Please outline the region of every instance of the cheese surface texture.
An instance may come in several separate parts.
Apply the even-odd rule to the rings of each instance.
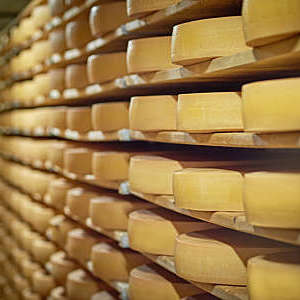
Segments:
[[[247,272],[246,265],[249,258],[256,256],[260,254],[264,254],[289,251],[289,249],[295,249],[288,245],[249,235],[224,229],[212,230],[201,233],[197,232],[181,235],[177,237],[175,251],[175,261],[176,271],[179,276],[185,279],[205,283],[237,285],[247,285]]]
[[[300,174],[296,172],[285,173],[283,172],[253,172],[245,175],[245,195],[244,202],[247,220],[251,224],[256,226],[282,228],[300,228]]]
[[[175,242],[176,238],[179,234],[200,230],[205,230],[209,228],[213,225],[195,220],[170,211],[168,211],[162,208],[154,208],[152,209],[135,211],[130,214],[129,218],[128,231],[130,247],[135,250],[148,253],[160,255],[174,255]]]
[[[299,116],[300,112],[300,107],[298,99],[300,78],[290,78],[288,79],[281,79],[250,83],[243,86],[242,91],[243,115],[245,130],[252,132],[275,132],[296,131],[300,129],[300,120]]]
[[[297,35],[300,31],[300,3],[296,0],[280,0],[276,1],[268,0],[263,1],[257,0],[247,0],[243,2],[243,11],[242,11],[245,35],[247,44],[254,47],[265,45],[287,38],[293,35]]]
[[[204,132],[241,131],[243,130],[242,111],[242,101],[239,93],[229,92],[218,92],[216,93],[205,93],[183,94],[179,95],[178,99],[177,116],[177,130],[192,132]]]
[[[177,67],[171,61],[171,36],[164,36],[162,37],[157,37],[145,38],[134,40],[129,41],[127,51],[127,67],[129,73],[138,73],[151,72],[171,69]]]
[[[75,108],[71,108],[67,110],[67,117],[66,124],[67,122],[67,127],[69,130],[76,131],[82,133],[87,133],[87,132],[92,130],[91,112],[91,108],[89,107],[79,107]]]
[[[280,253],[263,256],[258,256],[249,260],[248,265],[248,286],[249,296],[254,300],[280,300],[284,299],[289,300],[296,300],[299,298],[300,290],[299,282],[300,274],[300,252],[294,252],[292,253]]]
[[[148,96],[132,97],[130,102],[129,115],[129,125],[130,129],[134,130],[149,131],[172,130],[176,130],[176,119],[177,97],[169,95],[165,95],[161,96]]]
[[[198,294],[202,292],[202,291],[191,284],[181,279],[175,275],[154,264],[147,264],[136,268],[131,271],[129,281],[129,296],[131,300],[150,300],[154,299],[159,300],[179,300],[186,296],[190,296]]]
[[[176,206],[182,208],[203,211],[244,211],[243,202],[243,178],[241,173],[237,171],[218,169],[196,168],[190,168],[175,172],[173,175],[173,189]]]
[[[239,16],[235,16],[231,17],[223,17],[200,20],[176,25],[173,30],[172,41],[172,49],[171,54],[173,63],[183,65],[190,65],[196,63],[207,61],[216,57],[229,56],[248,49],[244,37],[242,25],[242,18]]]

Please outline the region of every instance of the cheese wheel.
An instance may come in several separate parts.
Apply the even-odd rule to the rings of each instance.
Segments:
[[[63,0],[48,0],[48,5],[50,9],[51,15],[54,16],[59,16],[64,13],[65,7],[65,1]]]
[[[50,161],[52,165],[53,166],[54,166],[57,168],[62,169],[64,166],[64,152],[71,146],[65,143],[57,143],[59,144],[54,144],[51,149],[51,151],[49,151],[47,155],[48,161]]]
[[[50,292],[56,285],[53,276],[45,273],[44,271],[38,271],[33,274],[33,291],[34,291],[44,297],[45,297],[50,294]]]
[[[249,296],[254,300],[277,300],[286,299],[295,300],[299,298],[300,290],[299,284],[300,272],[300,253],[299,251],[291,253],[280,253],[263,256],[259,256],[252,258],[248,261],[248,266],[247,270],[248,274],[248,286]]]
[[[215,93],[205,93],[183,94],[178,96],[177,119],[177,130],[192,132],[204,132],[241,131],[243,130],[242,109],[242,103],[240,93],[228,92],[219,92]]]
[[[12,288],[8,285],[6,285],[3,289],[3,298],[5,299],[14,300],[18,300],[20,299],[19,295],[16,290]]]
[[[244,85],[242,89],[243,107],[243,115],[245,130],[255,132],[271,132],[292,131],[296,131],[300,129],[300,121],[299,117],[300,111],[300,105],[298,105],[298,94],[300,78],[292,78],[286,79],[272,80],[252,83]]]
[[[202,291],[193,285],[187,282],[173,274],[158,266],[154,264],[149,264],[147,265],[139,266],[131,271],[130,275],[129,284],[129,289],[128,293],[131,300],[153,300],[151,299],[162,300],[166,299],[179,300],[183,298],[183,297],[195,295],[201,293]]]
[[[181,0],[162,0],[158,1],[138,0],[127,0],[127,12],[129,16],[134,16],[142,14],[150,13],[155,11],[164,9],[170,6],[177,4]]]
[[[70,272],[67,278],[66,289],[67,298],[73,300],[90,300],[93,294],[94,294],[103,289],[103,285],[101,282],[97,281],[87,273],[84,271],[80,269]]]
[[[244,202],[247,220],[250,224],[257,226],[281,228],[285,228],[289,229],[296,228],[300,228],[300,222],[299,218],[300,210],[300,173],[268,172],[253,172],[245,175],[245,193]]]
[[[33,243],[32,248],[33,256],[36,260],[38,262],[42,264],[48,263],[47,262],[52,254],[56,252],[57,249],[56,248],[55,244],[49,241],[47,241],[43,239],[36,239]]]
[[[67,242],[65,248],[69,256],[82,264],[86,264],[90,257],[90,253],[93,245],[102,240],[82,229],[75,229],[71,231],[68,234]]]
[[[36,41],[32,46],[31,51],[31,55],[33,58],[33,65],[37,65],[43,63],[46,59],[50,57],[52,53],[52,48],[49,40],[42,40],[40,41]]]
[[[105,180],[120,181],[128,179],[128,174],[129,162],[130,154],[125,152],[118,152],[106,151],[104,152],[94,152],[93,156],[92,169],[93,175],[97,178],[101,178]]]
[[[105,132],[110,131],[114,131],[122,129],[126,129],[129,128],[129,121],[128,102],[111,102],[109,103],[102,103],[96,104],[92,106],[92,124],[93,130],[97,130]]]
[[[280,40],[285,39],[291,36],[296,35],[300,32],[300,23],[299,19],[300,13],[300,3],[296,0],[279,0],[274,3],[272,0],[268,0],[261,2],[258,0],[248,0],[243,2],[243,8],[242,12],[244,25],[245,38],[248,45],[255,47],[273,43]]]
[[[101,54],[97,55],[93,55],[89,56],[87,63],[88,80],[90,84],[107,82],[123,76],[127,74],[126,56],[126,52],[117,52],[115,53]]]
[[[83,222],[89,217],[89,209],[90,203],[92,198],[94,198],[98,196],[98,194],[94,192],[87,189],[81,188],[77,187],[79,188],[74,188],[70,190],[67,192],[66,201],[66,207],[68,207],[69,211],[70,214],[78,219]]]
[[[48,95],[51,89],[51,79],[49,74],[45,73],[46,74],[40,74],[35,76],[33,80],[34,80],[36,89],[36,95],[39,96],[43,95],[44,96]]]
[[[85,64],[74,64],[72,65],[68,65],[65,70],[65,80],[66,88],[70,89],[74,88],[75,89],[81,89],[87,86],[88,84],[87,72]]]
[[[58,129],[59,134],[63,134],[62,133],[66,128],[67,124],[66,123],[67,112],[67,108],[61,107],[55,107],[57,108],[53,108],[49,111],[47,123],[48,123],[48,128],[53,129]]]
[[[24,19],[20,21],[19,25],[19,29],[20,33],[22,36],[22,40],[24,41],[31,38],[36,29],[35,25],[32,19],[33,18],[27,17],[29,18],[24,18]]]
[[[69,149],[65,151],[64,156],[64,169],[68,172],[81,176],[91,174],[92,172],[92,156],[93,152],[89,149],[85,148],[76,148],[74,149]]]
[[[131,248],[140,252],[144,252],[159,255],[174,255],[176,238],[179,234],[191,232],[198,230],[205,230],[211,228],[213,225],[206,223],[160,208],[153,208],[151,209],[134,211],[130,213],[129,217],[128,230],[129,242]]]
[[[126,9],[126,1],[116,1],[109,3],[104,3],[100,5],[94,6],[90,11],[89,20],[91,31],[94,36],[102,36],[107,33],[113,31],[121,25],[127,23],[129,20]]]
[[[89,19],[88,10],[82,14],[73,21],[70,22],[66,24],[65,31],[65,36],[67,48],[71,49],[76,48],[81,48],[85,46],[88,42],[92,40],[92,36],[91,31],[89,25]]]
[[[49,222],[51,218],[55,215],[55,211],[53,209],[42,207],[44,206],[35,206],[33,211],[33,215],[32,217],[34,218],[33,225],[36,230],[42,233],[45,233],[48,227]]]
[[[67,300],[67,298],[65,296],[65,291],[64,287],[58,287],[54,288],[51,292],[50,297],[51,300]]]
[[[144,156],[139,155],[131,157],[129,169],[129,180],[130,188],[134,191],[149,194],[169,195],[173,195],[173,173],[182,169],[191,167],[195,168],[200,167],[221,167],[225,165],[232,165],[233,162],[222,161],[215,161],[216,157],[210,156],[197,156],[197,160],[193,161],[191,155],[179,158],[180,154],[178,153],[175,155],[166,155],[166,157],[146,155]],[[171,158],[175,156],[176,160]],[[156,181],[152,179],[156,177]],[[223,157],[224,161],[225,157]]]
[[[77,264],[71,260],[68,259],[66,255],[63,251],[61,251],[54,253],[50,258],[51,269],[51,273],[58,284],[60,284],[64,286],[66,282],[68,274],[78,268]]]
[[[120,249],[112,244],[104,243],[100,243],[93,246],[91,254],[91,260],[93,268],[93,274],[98,277],[106,281],[120,281],[127,282],[129,277],[129,272],[134,268],[147,262],[148,260],[147,258],[140,254],[127,249]]]
[[[150,208],[153,206],[152,204],[147,202],[136,200],[135,198],[123,197],[119,195],[115,195],[111,196],[107,195],[108,196],[99,196],[91,200],[90,205],[90,216],[92,224],[97,227],[110,230],[122,230],[127,231],[128,223],[129,213],[136,210]]]
[[[213,231],[208,231],[201,233],[197,232],[181,235],[177,237],[176,244],[175,257],[176,273],[182,278],[199,282],[216,284],[243,285],[247,285],[247,273],[246,266],[249,258],[262,254],[290,251],[295,248],[285,244],[225,229],[221,229]]]
[[[129,41],[128,45],[127,54],[127,67],[129,73],[137,73],[152,72],[171,69],[177,66],[171,62],[171,36],[164,36],[162,37],[157,37],[145,38],[134,40]]]
[[[62,53],[67,49],[66,45],[65,36],[65,29],[63,28],[59,28],[55,29],[49,33],[49,40],[51,47],[53,53]]]
[[[68,237],[68,233],[74,229],[78,226],[74,222],[62,215],[56,215],[56,216],[52,218],[49,222],[49,228],[47,232],[48,233],[50,233],[51,239],[53,241],[59,245],[60,245],[63,249],[65,245]]]
[[[148,96],[132,97],[130,102],[129,115],[129,127],[131,130],[150,131],[176,130],[176,120],[177,100],[177,96],[165,95],[160,96]]]
[[[44,26],[51,18],[51,15],[50,10],[47,4],[43,5],[42,5],[34,7],[31,14],[31,17],[34,23],[37,28]]]
[[[172,62],[181,65],[189,65],[210,60],[217,57],[228,56],[241,52],[248,49],[245,42],[242,25],[242,16],[233,16],[231,17],[220,17],[194,21],[177,25],[173,28],[172,43],[172,48],[171,52]]]
[[[24,260],[22,263],[21,270],[22,268],[22,272],[26,278],[32,282],[33,276],[35,272],[40,271],[42,270],[41,266],[37,263],[34,262],[30,260]]]
[[[64,179],[58,179],[51,182],[48,189],[49,199],[49,204],[53,207],[61,211],[62,211],[65,205],[66,201],[67,194],[69,190],[75,187],[75,185],[68,181]]]
[[[75,108],[69,108],[67,111],[67,127],[69,130],[76,131],[82,133],[87,133],[87,132],[92,130],[91,112],[91,108],[89,107],[77,107]]]
[[[244,211],[243,202],[243,185],[244,181],[241,173],[237,171],[218,169],[196,168],[190,168],[175,172],[173,176],[173,188],[176,206],[182,208],[203,211]]]
[[[49,70],[50,80],[50,86],[52,90],[54,90],[63,91],[65,88],[65,69],[61,68],[62,69],[55,69]]]

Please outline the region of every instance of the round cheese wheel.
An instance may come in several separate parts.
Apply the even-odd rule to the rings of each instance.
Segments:
[[[94,152],[89,149],[85,148],[77,148],[73,149],[67,149],[64,154],[64,168],[66,171],[80,176],[87,175],[92,173],[92,157],[93,153]]]
[[[50,11],[52,16],[58,16],[62,15],[65,9],[65,0],[48,0],[48,5],[50,9]]]
[[[58,28],[56,29],[55,29],[49,33],[49,40],[51,47],[53,53],[62,53],[67,49],[66,45],[65,36],[65,28]]]
[[[65,80],[66,88],[70,89],[73,88],[77,89],[81,89],[87,86],[88,84],[87,74],[86,65],[84,64],[76,64],[71,65],[68,65],[65,70]]]
[[[36,271],[33,275],[33,291],[34,291],[39,294],[43,297],[45,297],[49,295],[51,290],[56,286],[53,276],[48,274],[43,271]]]
[[[251,224],[256,226],[280,228],[292,229],[293,228],[300,228],[300,222],[299,218],[300,210],[300,174],[296,172],[253,172],[245,175],[244,202],[247,220]]]
[[[241,52],[248,49],[246,45],[243,33],[242,22],[241,16],[234,16],[232,17],[223,17],[200,20],[190,22],[177,25],[173,29],[171,57],[173,63],[183,65],[189,65],[210,60],[217,57],[228,56]]]
[[[267,0],[262,2],[258,0],[247,0],[243,2],[243,8],[242,12],[244,24],[244,30],[247,44],[253,47],[256,47],[272,43],[289,37],[293,35],[297,35],[300,31],[300,3],[296,0],[279,0],[275,2],[271,0]]]

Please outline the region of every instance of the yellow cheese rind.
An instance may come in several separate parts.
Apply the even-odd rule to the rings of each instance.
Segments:
[[[33,274],[33,291],[34,291],[39,294],[43,297],[47,297],[50,292],[56,285],[53,276],[52,276],[48,274],[44,272],[46,271],[38,271]]]
[[[169,6],[177,4],[181,0],[164,0],[156,1],[150,0],[152,1],[146,0],[127,0],[127,12],[129,16],[135,16],[137,15],[149,13],[169,7]]]
[[[65,8],[65,1],[63,0],[50,0],[48,1],[48,5],[50,9],[50,11],[52,16],[58,16],[62,14],[64,12]]]
[[[70,272],[67,278],[66,289],[67,298],[69,299],[76,300],[90,300],[93,294],[97,293],[100,289],[101,285],[93,278],[87,273],[84,271],[80,269]]]
[[[89,20],[88,11],[86,11],[73,21],[68,23],[67,24],[65,29],[66,43],[67,47],[70,49],[77,48],[81,48],[87,44],[88,42],[92,40],[92,36],[91,31],[89,25]]]
[[[300,112],[300,107],[298,99],[300,78],[290,78],[288,79],[282,79],[257,82],[244,85],[242,89],[243,116],[245,129],[246,131],[255,132],[276,132],[295,131],[300,130],[300,120],[299,116]]]
[[[245,175],[245,193],[244,202],[247,220],[251,224],[256,226],[282,228],[292,229],[293,228],[300,228],[300,173],[262,172],[254,172]]]
[[[129,106],[128,102],[113,102],[109,103],[104,103],[96,104],[92,106],[92,124],[93,130],[99,130],[104,132],[117,130],[129,128],[129,117],[128,106]]]
[[[176,120],[177,98],[176,96],[162,95],[164,96],[148,96],[132,97],[130,102],[129,115],[129,128],[133,130],[148,131],[175,130],[176,130]]]
[[[128,230],[129,242],[131,248],[140,252],[144,252],[159,255],[174,255],[175,243],[176,237],[180,234],[197,230],[202,229],[204,230],[209,228],[211,224],[204,223],[166,210],[161,208],[152,208],[154,209],[141,210],[130,213],[129,217]]]
[[[93,160],[92,164],[93,174],[96,178],[101,178],[107,180],[118,181],[123,181],[128,179],[128,174],[129,162],[130,154],[125,152],[118,152],[106,151],[104,152],[95,152],[93,155]]]
[[[129,41],[127,51],[127,67],[129,73],[138,73],[151,72],[176,68],[176,66],[171,61],[171,36],[165,36],[163,37],[157,37],[145,38],[134,40]]]
[[[67,110],[67,118],[66,122],[67,124],[67,128],[73,131],[78,131],[78,132],[83,134],[88,132],[92,130],[91,112],[91,108],[89,107],[79,107],[75,108],[71,108]]]
[[[92,168],[92,154],[93,152],[86,148],[76,148],[74,149],[69,149],[65,151],[64,156],[64,168],[66,171],[80,176],[85,175],[91,174]]]
[[[61,69],[53,69],[49,71],[50,79],[50,86],[52,90],[54,90],[63,91],[65,88],[65,71],[62,67]]]
[[[178,96],[177,117],[177,130],[191,132],[223,132],[241,131],[243,130],[242,109],[242,103],[240,93],[228,92],[219,92],[215,93],[205,93],[183,94]]]
[[[77,264],[67,258],[65,253],[63,251],[59,251],[52,255],[50,259],[51,269],[51,273],[55,279],[55,280],[58,284],[65,285],[67,278],[68,274],[74,270],[78,267]]]
[[[183,280],[163,269],[153,264],[149,264],[138,267],[132,270],[130,274],[129,285],[129,289],[128,293],[131,300],[153,300],[151,299],[162,300],[166,299],[179,300],[183,298],[183,297],[190,296],[201,293],[202,291],[191,284]]]
[[[128,225],[128,220],[130,212],[141,209],[145,209],[153,206],[150,203],[133,199],[127,199],[120,196],[111,196],[99,196],[91,200],[90,207],[90,215],[91,221],[94,226],[110,230],[122,230],[127,231]]]
[[[85,64],[75,64],[71,65],[68,65],[65,70],[65,80],[66,88],[72,89],[73,88],[77,89],[81,89],[87,86],[88,84],[87,72],[87,68]]]
[[[93,55],[89,56],[87,63],[87,67],[88,79],[90,84],[107,82],[123,76],[127,74],[126,52],[117,52],[115,53]]]
[[[88,190],[83,188],[75,188],[73,189],[72,189],[67,192],[66,201],[66,207],[68,207],[69,211],[70,214],[76,218],[83,222],[89,217],[89,208],[91,199],[97,197],[97,193]]]
[[[296,35],[300,32],[300,3],[296,0],[280,0],[276,1],[268,0],[263,1],[255,0],[247,0],[243,2],[243,8],[242,13],[244,26],[244,30],[246,41],[249,46],[256,47],[273,43],[277,41],[285,39],[291,36]]]
[[[172,185],[172,176],[174,171],[181,170],[182,166],[177,161],[160,157],[152,156],[135,156],[130,159],[129,180],[130,186],[132,190],[148,194],[173,194]]]
[[[243,177],[241,173],[237,171],[217,169],[194,168],[178,171],[173,174],[173,188],[176,206],[182,208],[203,211],[244,211],[243,202]]]
[[[176,273],[183,278],[189,280],[206,283],[236,285],[247,285],[247,272],[246,267],[248,259],[255,256],[279,252],[287,252],[296,249],[288,245],[257,237],[224,229],[220,229],[213,231],[206,231],[202,233],[196,232],[181,235],[176,239],[175,259]]]
[[[295,300],[299,298],[300,290],[299,282],[300,274],[300,252],[296,252],[292,253],[283,253],[263,256],[259,256],[249,259],[247,271],[248,273],[248,288],[249,296],[254,300],[279,300],[284,299]]]
[[[53,53],[63,53],[66,49],[65,32],[64,28],[58,28],[49,33],[49,40]]]
[[[120,250],[116,247],[111,244],[104,243],[100,243],[93,246],[91,254],[91,260],[93,268],[93,274],[98,277],[104,280],[109,281],[122,281],[127,282],[129,277],[129,272],[137,266],[147,262],[147,258],[138,253],[128,250],[124,249]]]
[[[116,1],[109,3],[104,3],[97,6],[93,6],[90,11],[89,20],[90,25],[93,36],[102,36],[107,33],[112,31],[119,27],[119,26],[128,22],[129,18],[126,11],[126,1]]]
[[[242,22],[241,16],[235,16],[231,17],[223,17],[200,20],[181,24],[174,26],[172,38],[172,48],[171,55],[173,63],[183,65],[189,65],[210,60],[217,57],[228,56],[241,52],[248,49],[246,45],[243,33]]]

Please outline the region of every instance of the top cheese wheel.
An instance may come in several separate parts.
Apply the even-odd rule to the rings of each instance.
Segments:
[[[243,3],[243,9],[242,13],[243,17],[245,37],[247,44],[254,47],[268,44],[287,38],[300,32],[300,2],[297,0],[266,0],[262,1],[258,0],[245,0]]]
[[[172,64],[171,59],[171,36],[164,36],[162,37],[157,37],[145,38],[134,40],[129,41],[128,45],[127,54],[127,67],[129,73],[136,73],[151,72],[176,68],[176,65]]]
[[[90,11],[89,21],[91,29],[93,36],[101,36],[116,29],[116,28],[125,23],[129,20],[126,10],[126,1],[115,1],[110,3],[104,3],[100,5],[92,7]]]
[[[242,25],[242,18],[239,16],[235,16],[231,17],[226,17],[207,19],[189,22],[175,26],[173,30],[172,41],[172,51],[171,49],[172,62],[177,64],[186,65],[192,64],[209,60],[213,58],[224,56],[228,56],[248,49],[245,42]]]
[[[158,1],[148,0],[127,0],[127,12],[129,16],[139,15],[142,14],[149,13],[166,8],[172,5],[176,4],[182,0],[162,0]]]
[[[34,23],[36,28],[38,28],[44,26],[51,18],[50,10],[47,4],[45,5],[35,6],[37,7],[33,8],[31,17]]]
[[[260,132],[271,132],[294,131],[300,130],[300,117],[299,89],[300,78],[290,78],[288,79],[284,79],[256,82],[244,85],[242,89],[242,98],[244,126],[245,131]]]
[[[67,47],[71,49],[74,48],[81,48],[90,41],[92,40],[92,36],[89,25],[88,14],[88,10],[87,13],[85,13],[81,15],[73,21],[68,23],[67,23],[65,31]]]

